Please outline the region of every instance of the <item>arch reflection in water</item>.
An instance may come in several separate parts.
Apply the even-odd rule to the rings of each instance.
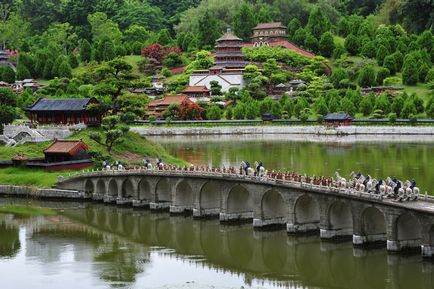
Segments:
[[[221,226],[217,220],[206,220],[198,221],[183,217],[171,217],[166,213],[158,213],[140,212],[129,209],[117,210],[117,226],[108,224],[100,228],[146,246],[173,249],[177,258],[191,258],[188,256],[203,256],[207,267],[239,274],[245,274],[246,279],[265,280],[275,283],[308,287],[349,288],[385,288],[387,282],[394,284],[391,288],[411,288],[400,286],[400,270],[408,270],[411,263],[411,275],[405,274],[408,279],[422,288],[431,288],[434,277],[434,267],[429,263],[422,263],[420,256],[400,256],[388,255],[385,250],[377,249],[366,250],[353,248],[351,241],[337,244],[321,242],[317,236],[296,237],[287,235],[284,231],[272,232],[254,231],[251,225],[229,226]],[[66,212],[73,219],[88,225],[97,226],[93,222],[100,219],[98,215],[113,211],[113,207],[103,211],[97,206],[91,206],[96,209],[94,214],[86,214]],[[365,218],[377,218],[382,215],[374,209],[365,209]],[[349,214],[345,205],[335,203],[336,214]],[[382,227],[374,228],[365,227],[365,233],[369,234],[382,232]],[[398,225],[406,226],[413,221],[410,219]],[[118,257],[113,257],[113,262],[117,263]],[[342,224],[334,222],[335,227]],[[125,262],[129,263],[127,254]]]

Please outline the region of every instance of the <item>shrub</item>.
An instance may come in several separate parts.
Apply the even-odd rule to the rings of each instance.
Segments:
[[[397,118],[397,117],[396,113],[390,113],[388,116],[389,122],[393,124],[396,122]]]

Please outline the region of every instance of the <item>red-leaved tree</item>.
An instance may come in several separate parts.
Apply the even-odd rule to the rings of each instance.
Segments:
[[[183,120],[202,120],[201,114],[202,115],[203,108],[197,104],[187,100],[185,100],[181,102],[181,103],[178,107],[178,119]]]
[[[162,59],[170,53],[173,52],[179,54],[183,51],[179,48],[175,47],[168,47],[164,49],[162,45],[157,43],[158,44],[153,44],[142,48],[141,53],[142,56],[144,57],[156,59],[157,61],[161,63]]]

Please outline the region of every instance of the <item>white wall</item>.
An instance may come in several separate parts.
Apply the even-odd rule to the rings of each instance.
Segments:
[[[244,81],[243,76],[242,74],[225,74],[221,75],[192,75],[190,76],[189,85],[192,86],[206,86],[209,90],[210,88],[210,82],[215,80],[216,81],[222,86],[222,91],[228,91],[230,87],[236,87],[240,88],[244,86],[245,85]]]

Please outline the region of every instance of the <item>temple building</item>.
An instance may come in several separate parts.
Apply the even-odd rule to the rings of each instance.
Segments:
[[[186,94],[178,94],[176,95],[169,95],[164,97],[164,98],[156,100],[150,102],[146,108],[146,113],[147,117],[153,116],[159,119],[163,118],[163,115],[164,111],[168,109],[171,104],[175,104],[179,106],[181,103],[186,102],[190,104],[193,103]]]
[[[257,47],[262,46],[269,46],[269,43],[283,41],[287,41],[287,33],[286,31],[287,27],[283,26],[281,22],[274,22],[272,23],[262,23],[253,28],[253,33],[252,40],[253,46]]]
[[[98,109],[96,110],[88,109],[90,105],[94,105],[98,106],[102,104],[95,98],[76,98],[56,99],[40,98],[31,106],[23,109],[27,114],[32,123],[45,124],[77,124],[82,123],[89,126],[100,126],[105,111]]]
[[[226,33],[220,38],[216,40],[216,49],[214,66],[213,66],[208,70],[199,70],[193,71],[190,77],[189,85],[190,87],[199,86],[205,86],[209,89],[211,88],[210,81],[217,81],[222,87],[222,91],[227,91],[232,87],[240,88],[244,86],[244,81],[243,76],[244,68],[247,64],[242,53],[243,43],[241,39],[232,33],[231,29],[228,29]]]

